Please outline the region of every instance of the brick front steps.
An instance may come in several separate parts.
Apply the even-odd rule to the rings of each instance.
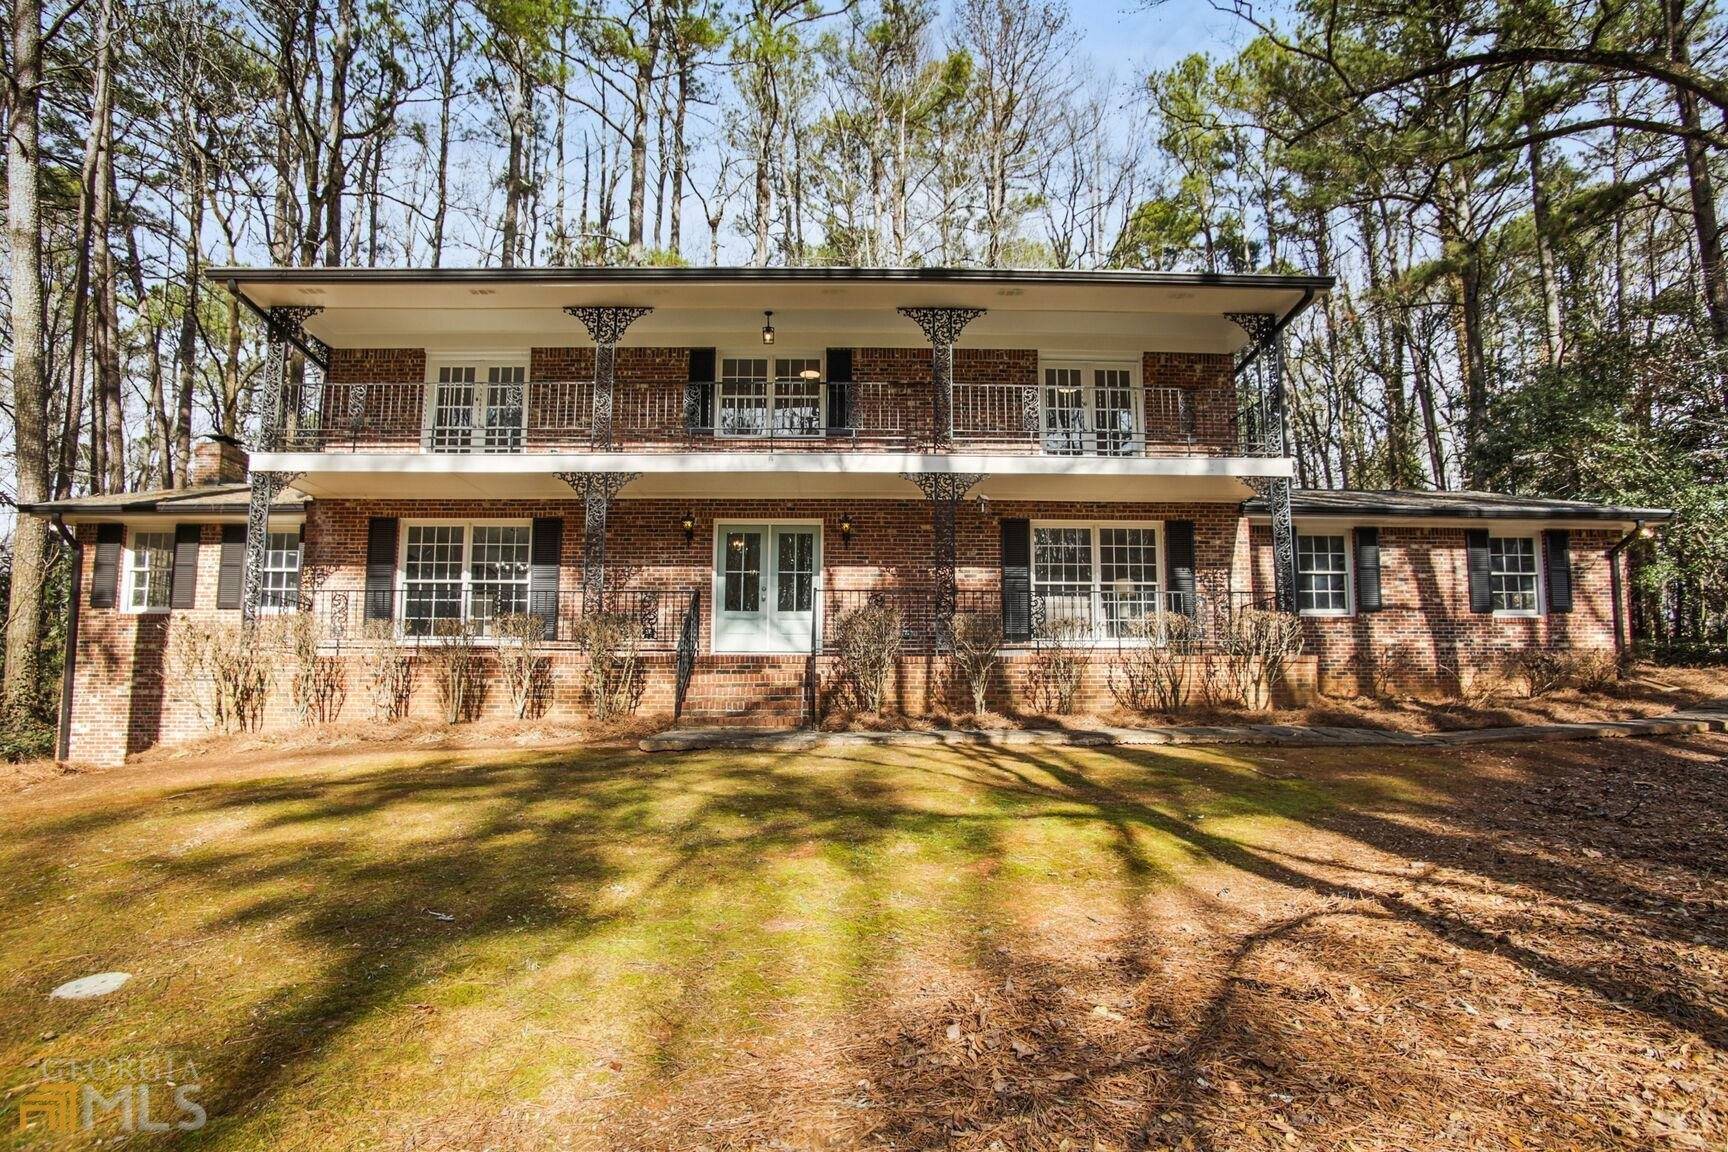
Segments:
[[[804,716],[805,657],[758,657],[706,657],[699,661],[691,680],[680,722],[697,728],[712,725],[746,725],[768,729],[795,728]]]
[[[1340,727],[1265,725],[1200,726],[1138,729],[1102,726],[1087,729],[1041,730],[1007,729],[830,733],[772,727],[676,728],[642,739],[638,747],[649,752],[724,749],[759,751],[789,751],[862,745],[947,746],[1063,745],[1092,747],[1169,745],[1394,746],[1441,747],[1500,742],[1537,742],[1639,736],[1664,736],[1728,731],[1728,703],[1651,718],[1622,721],[1521,726],[1423,734]]]

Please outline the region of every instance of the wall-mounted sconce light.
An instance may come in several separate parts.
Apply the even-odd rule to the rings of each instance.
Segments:
[[[774,345],[776,333],[772,323],[773,312],[769,310],[764,310],[765,322],[761,330],[762,344],[767,345]]]
[[[680,526],[683,532],[687,544],[693,541],[695,526],[695,519],[693,513],[686,512],[683,516],[680,522]]]
[[[854,531],[854,523],[849,513],[843,513],[839,523],[839,528],[843,542],[849,543]]]

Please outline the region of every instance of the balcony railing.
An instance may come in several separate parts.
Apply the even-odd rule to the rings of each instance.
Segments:
[[[614,451],[930,451],[937,448],[928,384],[900,382],[656,383],[625,381],[615,385],[610,446]],[[284,422],[282,450],[309,452],[411,452],[467,454],[576,453],[600,449],[593,418],[593,383],[585,381],[534,381],[520,384],[334,383],[308,385]],[[1038,386],[964,383],[955,385],[949,451],[984,454],[1107,456],[1265,454],[1266,448],[1255,413],[1241,414],[1233,388],[1145,387],[1114,395],[1114,406],[1054,400]]]

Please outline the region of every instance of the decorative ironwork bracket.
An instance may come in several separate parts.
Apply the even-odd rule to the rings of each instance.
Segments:
[[[986,477],[980,473],[901,473],[904,478],[918,486],[932,505],[932,526],[935,641],[939,651],[952,648],[953,623],[957,602],[956,572],[957,562],[957,508],[973,487]]]
[[[650,307],[596,306],[567,306],[564,310],[582,324],[595,344],[595,377],[592,398],[591,444],[596,447],[610,449],[613,443],[613,419],[616,376],[616,346],[632,323],[654,310]]]
[[[933,437],[937,449],[951,448],[953,440],[953,347],[966,326],[987,312],[984,308],[900,307],[896,311],[918,325],[932,345]]]
[[[323,308],[312,306],[278,306],[261,312],[266,328],[267,353],[264,375],[254,390],[255,425],[252,448],[256,451],[275,451],[281,447],[285,421],[292,415],[297,426],[304,420],[318,418],[321,405],[323,374],[327,369],[329,349],[324,344],[304,331],[304,322],[322,312]],[[297,396],[291,413],[286,403],[288,358],[285,350],[289,345],[306,353],[308,366],[317,372],[316,378],[306,381]]]
[[[555,474],[581,497],[584,506],[582,591],[584,611],[591,614],[601,612],[604,599],[606,555],[606,528],[610,503],[621,489],[641,474],[634,472],[561,472]]]
[[[270,511],[280,492],[303,474],[298,472],[254,472],[249,476],[250,488],[243,574],[242,613],[243,628],[248,631],[255,627],[261,603]]]

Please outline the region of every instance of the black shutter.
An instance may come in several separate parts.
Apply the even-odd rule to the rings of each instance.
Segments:
[[[1489,532],[1485,530],[1468,530],[1466,534],[1466,554],[1470,610],[1474,613],[1488,613],[1492,611],[1489,550]]]
[[[228,524],[222,526],[222,534],[217,599],[217,609],[234,610],[241,607],[246,540],[246,526],[241,524]]]
[[[201,526],[197,524],[178,524],[176,528],[170,586],[171,590],[170,606],[175,609],[193,609],[196,605],[196,588]]]
[[[1358,612],[1375,612],[1382,609],[1380,548],[1377,527],[1359,527],[1354,530],[1356,607]]]
[[[540,617],[543,623],[543,639],[556,639],[558,623],[558,600],[563,527],[563,521],[560,517],[534,518],[532,526],[529,589],[529,613]]]
[[[1194,617],[1198,611],[1195,596],[1195,527],[1192,521],[1178,520],[1165,523],[1165,545],[1166,579],[1169,601],[1162,607]]]
[[[1031,639],[1032,627],[1031,596],[1031,552],[1029,520],[1004,518],[1000,521],[1001,543],[1001,576],[1003,635],[1006,641],[1025,641]]]
[[[113,608],[116,604],[121,554],[124,538],[124,526],[117,523],[97,524],[97,542],[94,560],[89,603],[92,608]]]
[[[1568,530],[1548,530],[1543,533],[1547,595],[1547,611],[1551,613],[1564,614],[1572,611],[1573,587]]]
[[[393,596],[397,555],[398,523],[396,518],[379,517],[369,519],[367,548],[365,620],[393,620]]]
[[[688,381],[694,385],[701,385],[697,389],[698,403],[693,413],[687,413],[687,417],[694,415],[694,422],[687,431],[711,430],[713,426],[713,396],[716,377],[716,350],[712,348],[690,348],[689,353],[689,366]]]
[[[827,430],[830,435],[850,433],[853,429],[853,419],[851,399],[853,376],[853,350],[849,348],[828,348],[826,352],[827,396]]]

